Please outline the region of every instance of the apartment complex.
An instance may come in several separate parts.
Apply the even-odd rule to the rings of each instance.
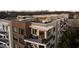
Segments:
[[[50,48],[57,47],[58,43],[62,40],[59,39],[61,38],[63,34],[63,30],[64,32],[67,26],[66,25],[68,17],[68,15],[66,14],[62,14],[58,15],[54,14],[55,15],[51,14],[48,14],[50,15],[39,15],[25,16],[17,16],[17,19],[16,19],[12,21],[12,25],[13,31],[12,29],[13,39],[13,47],[18,48],[25,48],[23,47],[28,48]]]

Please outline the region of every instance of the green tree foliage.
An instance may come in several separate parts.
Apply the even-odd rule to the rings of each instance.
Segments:
[[[65,35],[62,36],[61,41],[59,44],[59,47],[62,48],[69,48],[70,47],[70,43],[72,36],[71,31],[68,29],[62,33]]]

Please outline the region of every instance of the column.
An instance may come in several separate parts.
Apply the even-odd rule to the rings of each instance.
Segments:
[[[33,32],[31,27],[31,29],[31,35]]]
[[[37,36],[39,36],[39,30],[37,30]]]
[[[46,40],[47,37],[47,31],[44,32],[45,38]]]

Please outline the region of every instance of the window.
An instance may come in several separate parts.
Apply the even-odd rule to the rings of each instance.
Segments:
[[[7,37],[8,38],[9,38],[8,34]]]
[[[13,32],[19,32],[18,28],[14,27],[13,28]]]
[[[24,29],[19,28],[19,32],[18,30],[19,34],[20,34],[24,35]]]
[[[20,27],[19,29],[19,35],[20,33]]]
[[[18,41],[17,39],[13,37],[13,40]]]
[[[43,39],[44,39],[44,31],[39,31],[39,37]]]
[[[13,39],[13,40],[18,41],[14,36]]]
[[[18,41],[17,37],[13,35],[13,40]]]
[[[8,26],[6,26],[6,30],[8,30]]]
[[[19,29],[21,30],[21,34],[24,35],[24,30],[23,29]]]
[[[47,36],[49,36],[51,34],[51,30],[48,30],[47,32]]]
[[[21,38],[19,38],[19,41],[21,44],[25,44],[23,39]]]
[[[36,29],[32,29],[34,35],[37,35],[37,30]]]

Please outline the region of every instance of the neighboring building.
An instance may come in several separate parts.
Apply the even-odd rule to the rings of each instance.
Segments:
[[[11,25],[11,21],[2,19],[0,21],[2,25],[3,29],[3,32],[6,32],[6,35],[5,40],[7,37],[8,42],[9,41],[8,45],[11,49],[12,45],[12,32],[11,34],[12,29]]]
[[[13,46],[16,48],[25,48],[23,47],[28,48],[44,48],[57,47],[58,44],[61,40],[60,39],[63,34],[62,31],[65,31],[65,29],[67,26],[66,27],[67,18],[69,18],[64,15],[66,14],[63,14],[59,15],[40,15],[26,16],[18,16],[17,19],[12,21],[12,25],[13,31],[12,30],[13,36]]]
[[[13,47],[16,48],[24,48],[25,46],[26,45],[24,41],[24,37],[30,38],[28,37],[30,37],[30,33],[31,31],[29,25],[30,27],[30,22],[28,21],[21,21],[21,19],[19,20],[15,19],[17,20],[13,20],[12,22],[12,26],[13,30],[12,29],[13,39]],[[23,19],[22,18],[22,20],[23,20]]]

